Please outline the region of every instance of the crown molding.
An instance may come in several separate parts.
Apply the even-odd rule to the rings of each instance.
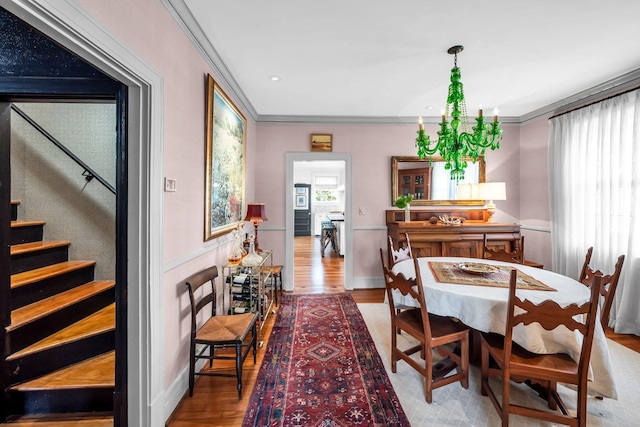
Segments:
[[[232,98],[237,105],[241,105],[247,114],[256,122],[258,116],[255,109],[220,57],[200,26],[183,0],[160,0],[163,5],[181,28],[183,32],[202,55],[205,60],[211,67],[217,76],[216,81],[225,87],[225,93]]]
[[[295,124],[306,123],[335,124],[353,124],[374,125],[417,124],[417,116],[404,117],[368,116],[307,116],[285,115],[259,115],[256,120],[257,123],[278,123],[282,124],[289,123]],[[520,122],[518,117],[501,117],[501,124],[519,124]],[[438,117],[423,117],[424,124],[439,124],[441,119]]]
[[[242,106],[256,123],[277,123],[284,124],[288,123],[297,124],[301,123],[338,124],[408,124],[417,122],[415,117],[332,116],[265,115],[259,115],[209,41],[183,0],[160,0],[198,50],[216,73],[222,79],[222,83],[228,88],[227,94]],[[546,116],[556,115],[594,101],[640,85],[640,69],[636,69],[543,107],[518,117],[501,117],[501,124],[522,124]],[[436,124],[440,122],[439,116],[424,117],[425,123]]]
[[[640,87],[640,68],[629,72],[582,91],[524,115],[520,117],[520,122],[523,123],[536,119],[542,116],[548,116],[560,114],[598,100],[607,97],[629,90],[635,87]]]

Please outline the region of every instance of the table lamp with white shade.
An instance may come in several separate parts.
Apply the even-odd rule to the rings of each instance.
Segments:
[[[478,199],[485,200],[487,201],[486,208],[489,215],[487,222],[492,224],[494,221],[493,216],[497,210],[493,200],[506,200],[506,186],[505,182],[486,182],[478,184]]]

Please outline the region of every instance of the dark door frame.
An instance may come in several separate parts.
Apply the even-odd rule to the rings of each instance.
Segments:
[[[116,310],[116,354],[114,404],[114,420],[120,420],[114,425],[125,427],[127,423],[127,300],[127,201],[128,196],[127,185],[127,136],[127,88],[121,84],[114,94],[116,106],[116,142],[117,146],[116,173],[116,284],[115,288]],[[8,306],[10,287],[10,275],[8,267],[10,263],[10,217],[11,213],[10,156],[10,103],[21,100],[17,93],[12,94],[11,98],[6,99],[0,89],[0,165],[0,200],[2,204],[0,211],[0,220],[2,224],[1,237],[4,244],[0,253],[0,262],[2,273],[0,280],[0,313],[2,320],[1,340],[2,352],[4,355],[4,329],[10,322],[10,311]],[[6,377],[3,372],[0,384],[4,390]],[[47,94],[46,100],[51,100],[53,94]],[[62,99],[64,94],[55,94],[58,99]],[[29,101],[34,102],[33,96],[29,96]],[[67,102],[74,98],[65,98]],[[3,403],[2,408],[8,407]],[[83,98],[84,103],[88,100]],[[3,393],[1,399],[5,398]]]
[[[162,321],[164,314],[162,300],[163,266],[162,245],[163,240],[162,215],[162,157],[164,88],[162,75],[137,52],[128,50],[127,45],[98,20],[94,18],[72,0],[58,0],[54,2],[43,2],[39,0],[6,0],[0,7],[20,17],[23,21],[107,75],[123,83],[128,89],[128,179],[128,246],[129,256],[127,268],[128,289],[127,348],[128,373],[127,396],[128,424],[142,426],[163,425],[166,418],[167,405],[178,404],[177,396],[165,394]]]
[[[111,79],[97,78],[61,78],[44,76],[40,78],[31,76],[25,78],[17,77],[0,77],[0,146],[0,199],[2,206],[0,213],[2,243],[6,242],[0,252],[0,262],[2,274],[0,278],[0,317],[2,321],[1,344],[4,355],[4,327],[10,323],[10,312],[7,304],[10,287],[10,276],[8,266],[10,262],[10,242],[8,238],[10,231],[10,206],[11,196],[10,173],[10,103],[19,101],[38,102],[57,100],[72,101],[113,100],[116,105],[116,275],[116,355],[114,405],[114,418],[116,426],[127,426],[127,420],[127,287],[128,209],[127,110],[128,90],[126,85]],[[5,389],[6,372],[2,372],[0,386]],[[2,408],[6,408],[4,392],[0,398]]]

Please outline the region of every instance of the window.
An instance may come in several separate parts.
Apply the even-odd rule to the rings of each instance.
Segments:
[[[314,198],[315,202],[324,203],[322,202],[328,203],[337,202],[338,198],[338,176],[334,175],[316,175],[314,178]]]
[[[315,201],[318,202],[333,202],[337,201],[337,190],[319,189],[318,188],[315,192]]]

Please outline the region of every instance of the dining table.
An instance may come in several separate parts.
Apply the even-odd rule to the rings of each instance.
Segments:
[[[508,277],[511,269],[520,270],[516,295],[521,299],[526,299],[536,304],[551,299],[563,307],[572,304],[582,304],[588,301],[590,294],[589,288],[572,278],[550,271],[524,265],[484,259],[453,257],[419,257],[418,263],[428,311],[433,314],[456,318],[474,330],[486,333],[505,334],[508,304]],[[519,325],[514,328],[513,340],[529,351],[542,354],[566,353],[575,359],[579,357],[582,339],[582,334],[563,327],[548,331],[535,323],[528,325]],[[605,334],[600,322],[596,321],[590,364],[588,391],[589,395],[618,399],[613,375],[612,361]],[[391,270],[395,274],[401,273],[407,278],[412,279],[416,277],[413,259],[395,263]],[[417,306],[412,297],[397,292],[393,294],[394,303],[408,307]],[[468,266],[480,268],[488,265],[491,272],[486,275]],[[493,280],[490,276],[501,277],[503,281]]]

